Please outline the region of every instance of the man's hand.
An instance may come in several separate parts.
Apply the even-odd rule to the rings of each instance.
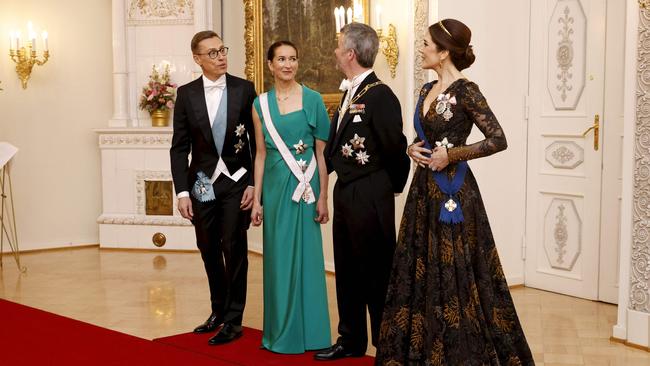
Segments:
[[[424,167],[430,164],[431,160],[423,154],[431,155],[432,151],[424,147],[424,141],[418,141],[420,142],[410,145],[407,149],[407,153],[412,160],[417,163],[420,167]]]
[[[242,199],[240,205],[240,209],[244,210],[248,210],[252,208],[253,204],[254,190],[254,188],[250,186],[245,189],[245,190],[242,196]]]
[[[182,197],[178,199],[178,209],[182,217],[192,221],[193,218],[193,213],[191,199],[188,197]]]

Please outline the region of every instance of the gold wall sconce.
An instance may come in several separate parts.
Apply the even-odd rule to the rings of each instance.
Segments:
[[[383,34],[382,23],[382,8],[378,4],[375,8],[375,20],[374,22],[379,39],[381,51],[386,58],[392,79],[396,77],[396,68],[398,64],[399,50],[397,43],[396,27],[392,24],[388,24],[388,31],[386,35]],[[335,8],[334,13],[336,28],[337,40],[340,34],[340,29],[347,24],[354,22],[366,23],[363,8],[362,0],[353,0],[353,6],[346,9],[342,6]]]
[[[24,46],[21,47],[21,35],[20,31],[11,31],[9,56],[16,65],[16,71],[21,82],[23,90],[27,88],[27,82],[31,75],[34,64],[41,66],[47,62],[49,58],[48,39],[48,35],[47,31],[43,31],[41,36],[43,43],[42,59],[37,58],[36,39],[36,34],[30,21],[28,24],[28,38]]]

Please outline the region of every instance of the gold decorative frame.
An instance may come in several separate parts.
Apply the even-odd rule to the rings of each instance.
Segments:
[[[244,4],[245,24],[245,53],[246,57],[245,72],[246,78],[254,83],[258,93],[264,92],[264,74],[267,70],[265,59],[265,51],[268,46],[263,44],[264,37],[263,20],[263,0],[243,0]],[[338,106],[342,95],[339,91],[327,91],[323,92],[319,85],[308,85],[312,89],[321,92],[330,117]],[[334,7],[327,13],[322,15],[321,21],[334,23]],[[369,0],[363,0],[364,17],[367,23],[370,18]],[[353,0],[342,0],[338,5],[351,6]],[[336,35],[333,31],[331,35],[324,34],[323,37],[331,36],[333,40],[336,39]],[[332,66],[336,63],[333,55],[334,49],[332,49]]]

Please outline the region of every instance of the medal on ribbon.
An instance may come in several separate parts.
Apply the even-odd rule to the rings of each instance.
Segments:
[[[435,181],[441,192],[447,196],[447,199],[442,201],[440,207],[439,222],[450,224],[455,224],[463,222],[464,218],[458,194],[463,184],[468,167],[467,161],[461,161],[456,164],[457,168],[454,175],[450,180],[447,176],[447,169],[432,172]],[[431,150],[432,146],[427,140],[420,120],[419,111],[426,93],[422,93],[419,99],[415,110],[414,119],[414,126],[418,136],[424,143],[424,147]],[[450,106],[456,104],[455,96],[451,98],[449,94],[445,95],[441,94],[438,98],[438,103],[436,106],[436,113],[442,113],[444,118],[449,121],[445,114],[450,118],[454,115],[450,110]],[[435,145],[441,147],[450,148],[454,146],[448,142],[447,138],[443,138],[442,141],[436,141]],[[432,82],[424,86],[430,90]]]
[[[197,179],[195,182],[191,192],[195,199],[202,203],[214,200],[215,196],[212,184],[209,177],[200,170],[197,174]]]
[[[435,110],[438,115],[442,115],[445,121],[449,121],[453,117],[453,113],[451,110],[451,106],[457,104],[456,98],[449,93],[443,94],[438,95]]]

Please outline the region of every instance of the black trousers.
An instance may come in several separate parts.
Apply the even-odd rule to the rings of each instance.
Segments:
[[[236,325],[241,325],[246,298],[248,261],[247,256],[247,237],[246,232],[250,222],[250,211],[241,211],[240,206],[243,193],[248,183],[247,175],[243,176],[237,183],[223,175],[220,175],[213,185],[216,200],[201,203],[192,197],[193,219],[198,247],[200,251],[208,279],[212,312],[224,317],[224,322]]]
[[[390,180],[386,171],[380,170],[351,182],[343,183],[339,180],[334,187],[334,196],[333,241],[336,278],[337,301],[339,317],[338,333],[343,344],[351,349],[362,351],[366,350],[368,342],[366,308],[370,315],[372,339],[372,344],[376,345],[379,339],[379,332],[389,277],[396,243],[394,194]]]

